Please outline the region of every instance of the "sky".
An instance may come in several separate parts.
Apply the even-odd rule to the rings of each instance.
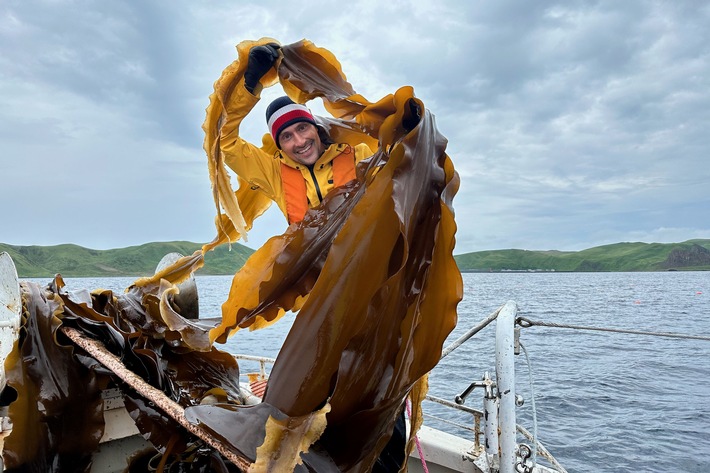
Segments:
[[[435,116],[438,128],[449,140],[447,149],[462,180],[454,205],[458,227],[455,254],[508,248],[575,251],[622,241],[668,243],[710,237],[710,3],[686,0],[532,1],[523,0],[311,1],[306,2],[147,0],[0,0],[0,242],[16,245],[49,245],[72,243],[95,249],[121,248],[156,241],[212,241],[215,216],[201,129],[214,81],[235,58],[237,43],[271,36],[286,45],[306,38],[334,53],[355,90],[373,102],[407,84]],[[256,224],[245,245],[255,248],[287,227],[275,204]],[[270,88],[244,123],[242,136],[258,144],[266,131],[263,112],[269,101],[283,93],[278,86]],[[307,104],[317,113],[326,114],[320,103]]]

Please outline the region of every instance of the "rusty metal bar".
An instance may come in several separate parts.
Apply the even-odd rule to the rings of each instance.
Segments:
[[[191,433],[202,439],[239,468],[244,471],[248,470],[251,462],[247,459],[228,449],[203,428],[190,422],[185,418],[183,407],[169,398],[161,391],[150,385],[137,375],[128,369],[116,356],[111,353],[98,341],[88,338],[77,330],[69,327],[61,327],[60,331],[66,335],[71,341],[84,350],[140,394],[151,401],[164,412]]]

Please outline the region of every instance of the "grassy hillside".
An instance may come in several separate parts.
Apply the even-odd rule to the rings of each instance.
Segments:
[[[540,270],[545,271],[659,271],[668,270],[710,270],[710,240],[691,240],[681,243],[662,244],[658,243],[620,243],[601,246],[574,252],[550,251],[532,251],[515,249],[477,252],[459,255],[455,257],[460,269],[464,271]]]
[[[15,262],[19,277],[51,277],[58,273],[66,277],[144,276],[153,274],[156,266],[163,256],[172,252],[188,255],[201,248],[201,244],[183,241],[158,242],[118,249],[102,250],[94,250],[71,244],[51,246],[16,246],[0,243],[0,252],[8,252]],[[206,254],[204,267],[198,270],[197,274],[232,274],[243,265],[246,260],[254,251],[240,244],[233,244],[231,250],[225,245]]]
[[[552,251],[534,251],[514,249],[476,252],[459,255],[455,257],[461,271],[536,271],[653,271],[676,270],[710,270],[710,240],[690,240],[685,242],[668,244],[652,243],[620,243],[596,247],[576,252]],[[183,241],[170,242],[158,242],[124,248],[107,250],[94,250],[71,244],[52,246],[16,246],[0,243],[0,252],[7,251],[16,263],[19,277],[51,277],[58,273],[68,277],[142,276],[152,274],[160,259],[167,253],[177,252],[188,255],[200,248],[200,244]],[[240,244],[234,244],[231,251],[225,246],[208,253],[204,267],[198,270],[197,274],[234,274],[254,251]]]

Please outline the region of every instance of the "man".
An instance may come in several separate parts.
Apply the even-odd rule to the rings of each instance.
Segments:
[[[273,155],[239,137],[239,126],[258,101],[263,86],[259,80],[274,66],[280,55],[277,43],[251,47],[243,79],[237,84],[226,105],[227,111],[226,121],[221,129],[220,146],[226,164],[254,188],[264,193],[277,204],[288,220],[289,224],[302,221],[308,209],[318,206],[326,195],[335,188],[356,178],[355,165],[373,154],[372,150],[364,143],[353,146],[333,142],[306,106],[295,103],[287,96],[277,98],[266,109],[266,119],[270,135],[278,149]],[[373,472],[394,472],[399,470],[405,460],[406,430],[403,405],[391,438],[373,467]]]
[[[318,206],[326,195],[334,188],[355,179],[355,165],[374,153],[365,143],[354,146],[333,143],[306,106],[295,103],[286,96],[274,100],[267,109],[266,118],[270,134],[278,150],[272,155],[239,137],[239,127],[242,121],[258,102],[263,85],[259,81],[273,66],[279,57],[279,46],[274,44],[253,47],[250,51],[247,66],[243,79],[236,87],[227,106],[227,120],[222,129],[220,147],[226,164],[254,188],[264,193],[279,206],[290,224],[300,222],[308,209]]]

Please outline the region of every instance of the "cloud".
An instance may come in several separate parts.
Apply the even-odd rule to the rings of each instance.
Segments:
[[[465,1],[377,2],[370,0],[345,5],[324,1],[296,5],[279,2],[128,2],[11,0],[0,5],[0,149],[4,182],[0,194],[10,225],[1,227],[0,241],[17,244],[77,243],[92,247],[126,246],[156,240],[211,241],[213,212],[200,128],[213,83],[235,56],[236,43],[269,35],[286,44],[306,38],[333,51],[356,90],[374,101],[404,85],[411,85],[436,117],[439,128],[449,141],[448,150],[463,180],[455,202],[458,227],[457,252],[515,247],[530,249],[578,249],[618,241],[708,237],[710,168],[706,164],[710,140],[710,7],[699,3],[628,1]],[[261,140],[266,103],[281,93],[273,88],[244,122],[243,135],[253,141]],[[285,227],[279,212],[272,209],[255,231],[250,243],[254,247]]]

